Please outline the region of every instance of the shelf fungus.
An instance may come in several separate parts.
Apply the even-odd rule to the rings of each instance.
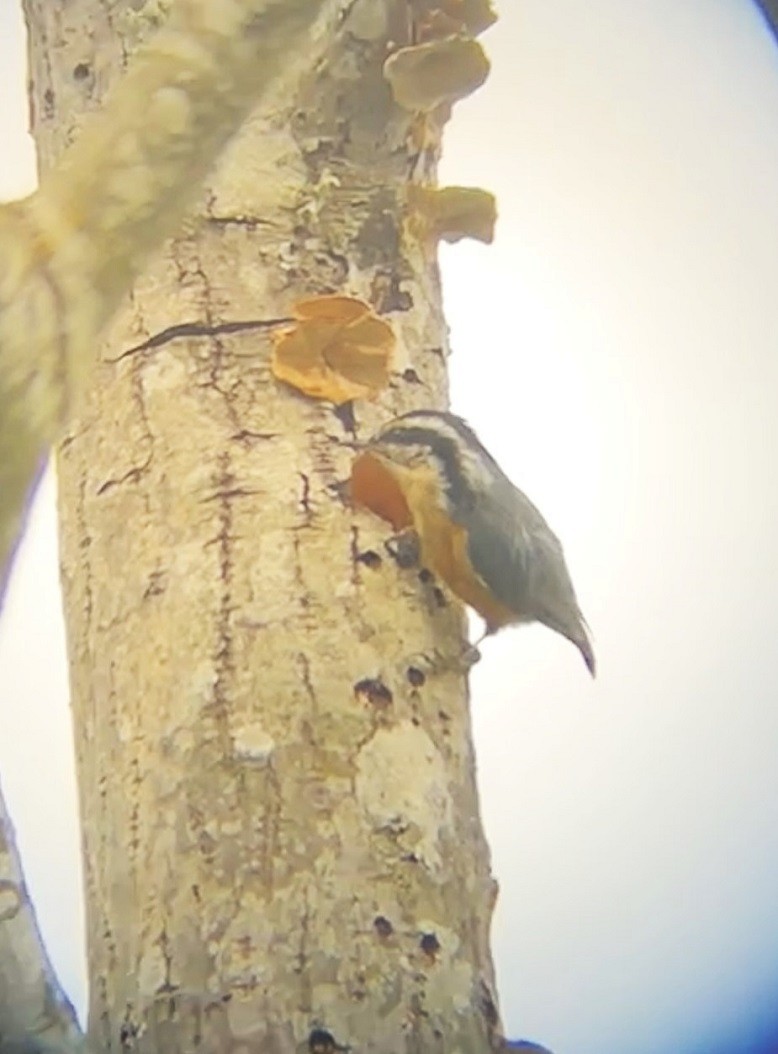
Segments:
[[[417,0],[413,5],[418,13],[417,27],[420,34],[419,39],[427,40],[453,33],[467,33],[473,36],[478,35],[497,21],[497,15],[490,0]]]
[[[480,188],[454,186],[441,188],[413,186],[409,189],[410,224],[422,234],[449,242],[455,242],[467,237],[489,244],[493,241],[496,218],[496,201],[494,195]]]
[[[279,380],[294,387],[313,398],[329,401],[339,405],[357,398],[371,398],[388,385],[390,361],[396,342],[392,327],[372,311],[370,305],[359,299],[341,295],[327,295],[298,301],[293,308],[295,323],[277,334],[271,362],[272,374]]]
[[[384,75],[389,83],[397,104],[412,112],[428,112],[443,104],[451,104],[475,91],[486,79],[491,66],[481,45],[470,36],[453,35],[445,38],[398,49],[384,63]]]

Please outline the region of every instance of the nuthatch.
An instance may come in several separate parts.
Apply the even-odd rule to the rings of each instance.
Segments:
[[[466,423],[454,414],[434,411],[413,411],[389,421],[365,446],[352,467],[351,489],[354,500],[389,521],[397,532],[412,527],[418,536],[422,561],[485,620],[487,635],[509,624],[538,621],[569,639],[579,650],[593,677],[596,665],[589,631],[579,606],[560,543],[537,508],[514,486]]]

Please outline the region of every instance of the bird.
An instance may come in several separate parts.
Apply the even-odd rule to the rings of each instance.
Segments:
[[[447,411],[414,410],[390,420],[361,448],[352,465],[350,487],[353,501],[390,522],[396,532],[413,531],[417,535],[421,562],[485,620],[485,636],[511,625],[538,622],[565,637],[577,647],[592,677],[597,673],[591,633],[580,608],[560,542],[534,503],[510,480],[465,420]]]

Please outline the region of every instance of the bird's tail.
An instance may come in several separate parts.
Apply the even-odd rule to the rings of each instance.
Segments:
[[[579,617],[576,634],[568,635],[568,639],[577,646],[592,677],[596,678],[596,658],[594,653],[592,632],[582,615]]]

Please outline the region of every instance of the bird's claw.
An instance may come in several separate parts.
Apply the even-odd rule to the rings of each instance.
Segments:
[[[451,673],[466,675],[472,667],[480,661],[481,657],[480,651],[468,642],[464,642],[463,646],[458,653],[451,655],[444,654],[436,649],[431,653],[417,653],[410,658],[409,663],[413,668],[420,670],[427,675]]]
[[[401,569],[411,569],[419,566],[421,558],[421,552],[419,536],[413,528],[407,528],[386,540],[384,546],[387,552]]]

